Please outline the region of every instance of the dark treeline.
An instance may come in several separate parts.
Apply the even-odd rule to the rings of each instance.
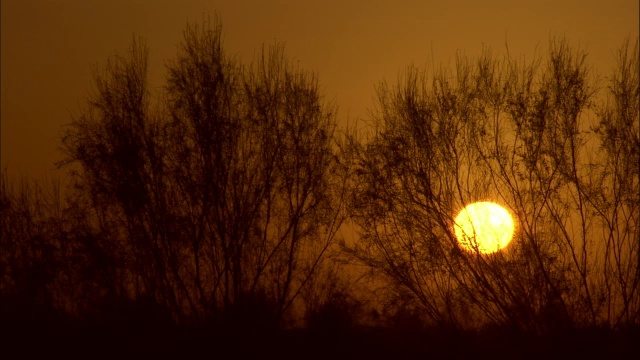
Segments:
[[[45,184],[11,178],[4,169],[0,185],[0,312],[2,332],[11,339],[48,339],[50,347],[59,342],[88,349],[110,343],[151,348],[161,346],[182,350],[214,341],[225,349],[271,349],[282,343],[292,353],[331,342],[330,349],[345,345],[354,356],[459,350],[461,345],[490,350],[507,335],[512,350],[518,346],[532,350],[554,342],[517,342],[515,336],[540,339],[554,335],[572,344],[577,333],[591,339],[620,335],[637,337],[640,324],[640,165],[638,43],[625,42],[618,52],[618,62],[611,76],[599,79],[588,66],[586,55],[561,40],[551,40],[547,57],[526,62],[485,52],[475,60],[459,57],[453,69],[409,68],[394,85],[383,81],[376,89],[378,96],[366,133],[337,128],[336,107],[324,100],[316,75],[293,65],[280,45],[265,46],[251,64],[244,64],[225,52],[218,19],[187,26],[175,58],[167,62],[164,88],[152,92],[147,82],[147,49],[143,39],[135,39],[130,49],[95,71],[94,91],[80,113],[63,130],[59,167],[68,173],[69,182]],[[461,250],[453,232],[453,217],[467,202],[493,200],[508,208],[517,223],[515,240],[506,250],[489,256]],[[343,238],[339,229],[355,227],[357,239]],[[627,343],[616,338],[602,348],[609,351]]]

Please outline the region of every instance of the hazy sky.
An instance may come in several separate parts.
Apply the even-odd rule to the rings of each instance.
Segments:
[[[115,52],[124,52],[130,44],[134,34],[145,37],[150,48],[150,81],[155,86],[161,86],[165,60],[173,57],[187,21],[200,21],[204,15],[219,12],[222,19],[226,51],[250,62],[263,43],[285,42],[286,54],[300,63],[302,68],[318,72],[326,98],[337,103],[341,120],[367,117],[367,109],[372,108],[375,84],[384,79],[394,81],[398,73],[408,65],[426,63],[433,53],[436,63],[453,61],[457,50],[474,57],[485,44],[493,48],[496,53],[502,52],[507,40],[511,53],[531,56],[537,45],[544,52],[552,35],[566,36],[572,43],[588,50],[590,62],[604,77],[613,61],[613,52],[626,36],[638,37],[639,0],[503,1],[433,1],[423,0],[401,1],[347,0],[298,1],[114,0],[68,0],[64,1],[28,0],[2,0],[1,17],[1,162],[11,173],[39,177],[52,168],[59,155],[57,150],[61,126],[69,122],[73,114],[77,114],[91,89],[92,66],[103,65]]]

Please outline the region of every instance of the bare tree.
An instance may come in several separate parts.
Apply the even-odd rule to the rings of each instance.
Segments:
[[[86,315],[91,309],[98,306],[99,292],[109,285],[108,266],[101,260],[103,253],[88,240],[92,235],[86,231],[86,221],[76,201],[63,198],[59,180],[50,179],[44,183],[13,178],[4,170],[0,179],[0,259],[0,307],[4,321],[18,321],[13,325],[26,326],[55,320],[57,314],[76,316]]]
[[[640,193],[638,192],[640,171],[640,133],[638,117],[640,83],[638,64],[638,41],[631,45],[628,38],[618,52],[617,65],[610,81],[607,101],[599,112],[599,124],[594,128],[599,137],[601,149],[600,156],[595,166],[598,176],[588,183],[591,191],[586,198],[595,210],[605,244],[602,257],[604,272],[604,290],[600,295],[606,305],[606,320],[616,326],[636,324],[640,321],[640,217]]]
[[[596,87],[585,61],[586,54],[571,49],[566,42],[553,40],[545,63],[539,58],[528,64],[508,57],[499,60],[487,51],[474,62],[459,57],[453,74],[443,68],[430,77],[426,70],[410,68],[394,87],[384,83],[379,86],[373,138],[367,142],[354,142],[358,158],[351,211],[362,230],[361,241],[347,251],[377,273],[385,276],[400,294],[410,294],[432,323],[455,328],[495,323],[530,332],[542,332],[605,323],[615,326],[629,311],[626,304],[637,302],[637,241],[637,206],[637,174],[637,162],[603,160],[623,155],[632,159],[637,150],[637,91],[637,60],[625,50],[612,87],[617,106],[604,111],[598,132],[594,131],[592,118],[599,109],[595,104]],[[467,203],[485,200],[497,202],[509,208],[517,223],[516,239],[506,250],[489,255],[461,250],[453,233],[453,217]],[[600,137],[604,152],[598,152],[598,133],[609,134],[620,126],[627,135],[623,144]],[[625,198],[619,188],[622,176],[629,195]]]
[[[140,294],[148,294],[162,299],[161,303],[169,303],[172,299],[168,276],[159,246],[166,206],[163,202],[162,174],[158,174],[160,158],[158,150],[161,139],[156,135],[150,108],[150,96],[146,78],[148,49],[142,40],[136,39],[127,55],[115,57],[108,62],[103,73],[95,69],[95,91],[88,103],[86,110],[67,127],[62,139],[63,147],[66,157],[59,165],[78,164],[73,170],[75,187],[81,196],[90,199],[91,223],[101,235],[100,245],[118,267],[113,272],[116,276],[119,289],[114,289],[114,296],[134,298]]]
[[[81,165],[75,181],[92,200],[96,226],[111,234],[107,241],[119,265],[119,278],[129,297],[148,296],[170,309],[178,319],[235,318],[262,306],[275,323],[283,319],[324,258],[345,216],[343,203],[346,171],[339,159],[340,148],[335,141],[335,109],[323,103],[316,75],[294,67],[285,56],[282,46],[273,45],[250,66],[244,66],[224,53],[221,40],[222,30],[217,20],[187,27],[176,58],[167,64],[167,85],[154,106],[146,82],[147,49],[141,41],[135,41],[127,57],[115,57],[95,80],[97,91],[84,114],[71,124],[63,140],[67,156],[66,162]]]

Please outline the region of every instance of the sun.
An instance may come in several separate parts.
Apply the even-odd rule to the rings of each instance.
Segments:
[[[514,233],[514,222],[512,217],[508,211],[499,205],[491,202],[478,202],[467,205],[455,218],[454,232],[461,246],[466,249],[472,251],[478,251],[484,254],[493,253],[502,249],[508,245],[512,238]]]

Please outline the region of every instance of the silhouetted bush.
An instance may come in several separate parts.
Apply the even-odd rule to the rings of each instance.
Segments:
[[[358,326],[358,321],[362,314],[361,306],[357,300],[353,299],[351,295],[340,292],[336,292],[317,308],[311,311],[306,314],[307,319],[306,324],[309,329],[327,332],[346,332],[351,330]]]

